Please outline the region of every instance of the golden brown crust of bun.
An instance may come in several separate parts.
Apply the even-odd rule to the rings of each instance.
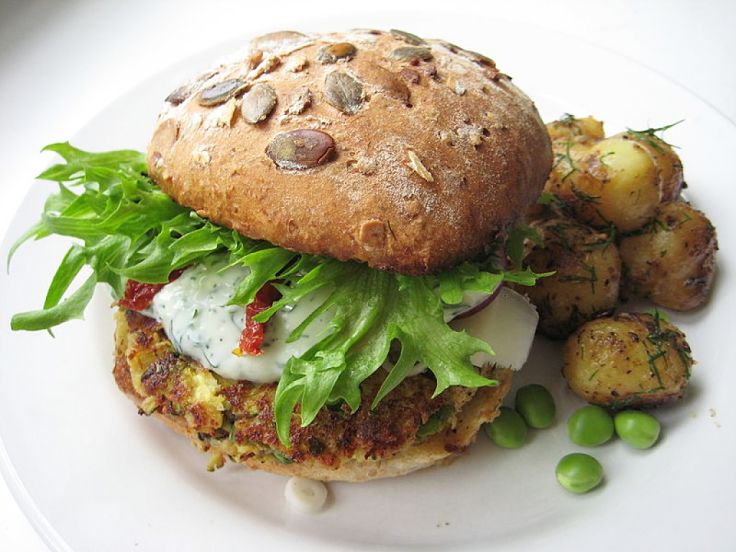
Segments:
[[[367,262],[370,266],[410,274],[436,272],[483,253],[492,239],[506,230],[539,194],[552,164],[549,138],[532,102],[487,58],[437,40],[419,41],[414,36],[374,31],[355,31],[315,36],[283,31],[253,40],[248,52],[174,91],[161,114],[147,154],[151,177],[175,200],[214,221],[248,236],[298,251]],[[240,78],[243,84],[228,101],[210,107],[213,85]],[[329,134],[334,146],[322,135],[282,135],[302,128]]]
[[[431,398],[434,382],[422,376],[408,378],[369,413],[371,398],[380,385],[380,373],[363,384],[363,406],[351,416],[324,409],[310,427],[300,428],[297,420],[292,426],[292,446],[284,449],[276,437],[271,408],[275,385],[231,381],[218,378],[193,360],[175,353],[171,344],[156,321],[131,311],[116,313],[116,360],[113,373],[118,386],[139,408],[139,412],[150,414],[162,420],[173,430],[189,437],[196,447],[213,455],[214,467],[220,467],[226,458],[249,467],[279,474],[322,480],[360,481],[401,475],[447,461],[461,453],[474,441],[481,424],[494,419],[511,384],[512,371],[503,369],[486,370],[484,374],[498,381],[498,386],[478,389],[450,388],[436,398]],[[446,428],[424,440],[416,438],[417,429],[442,407],[450,410]]]

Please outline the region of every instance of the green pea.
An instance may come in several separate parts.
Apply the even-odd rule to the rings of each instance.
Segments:
[[[603,444],[610,440],[614,433],[614,423],[610,414],[604,409],[599,406],[589,405],[576,410],[568,419],[567,424],[568,434],[573,443],[581,446],[590,447],[595,447]]]
[[[660,424],[654,416],[644,412],[632,410],[628,410],[617,413],[614,419],[614,423],[616,432],[621,439],[632,447],[639,449],[646,449],[652,447],[657,441],[659,437],[661,428]]]
[[[485,431],[489,438],[497,445],[504,448],[514,449],[522,446],[526,439],[528,431],[526,423],[516,410],[508,407],[501,407],[499,416],[490,423],[484,426]]]
[[[585,493],[597,487],[603,481],[603,469],[600,463],[593,457],[587,454],[581,453],[572,453],[563,457],[556,466],[556,477],[561,486],[571,492],[579,494]]]
[[[544,429],[549,427],[554,423],[556,410],[554,401],[551,395],[547,389],[541,385],[537,384],[531,384],[519,388],[516,394],[515,405],[516,409],[530,427],[538,429]]]

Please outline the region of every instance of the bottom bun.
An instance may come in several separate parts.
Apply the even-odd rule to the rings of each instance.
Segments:
[[[427,373],[407,378],[372,410],[368,408],[381,383],[383,374],[374,374],[362,384],[362,405],[352,415],[346,405],[323,408],[313,423],[305,428],[299,427],[299,416],[295,414],[292,421],[290,447],[284,447],[276,436],[272,404],[277,384],[259,384],[222,378],[188,357],[178,354],[157,321],[133,311],[121,310],[116,313],[116,360],[113,372],[119,388],[137,404],[140,414],[153,415],[163,420],[170,428],[189,437],[198,449],[212,454],[209,469],[221,468],[226,458],[249,467],[279,474],[321,480],[361,481],[401,475],[450,460],[462,452],[474,441],[480,426],[496,417],[503,399],[511,386],[512,372],[506,369],[487,367],[483,374],[498,381],[498,386],[473,389],[453,387],[432,399],[435,380]]]

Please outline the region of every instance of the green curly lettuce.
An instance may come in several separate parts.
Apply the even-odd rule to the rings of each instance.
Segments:
[[[321,288],[329,291],[325,299],[287,339],[296,340],[318,316],[328,313],[330,332],[306,353],[288,361],[276,391],[274,409],[278,436],[287,445],[294,412],[298,412],[302,427],[310,424],[325,405],[344,401],[354,412],[361,404],[360,384],[385,364],[390,350],[398,348],[398,360],[392,365],[371,406],[375,406],[408,376],[415,364],[423,362],[436,377],[435,396],[451,386],[481,387],[497,385],[496,381],[481,376],[468,359],[477,352],[493,353],[490,345],[463,332],[454,331],[444,320],[442,305],[460,303],[466,291],[491,292],[505,280],[532,286],[539,275],[514,263],[512,270],[500,271],[498,262],[466,263],[437,276],[409,277],[372,269],[365,265],[292,252],[262,241],[253,240],[204,219],[191,210],[174,202],[147,176],[144,155],[137,151],[85,152],[63,142],[43,148],[58,153],[65,162],[48,168],[38,178],[56,182],[59,190],[45,202],[41,219],[12,246],[8,260],[23,242],[56,234],[80,240],[69,248],[52,279],[42,309],[14,315],[10,323],[13,330],[45,330],[72,319],[81,318],[97,284],[106,283],[117,300],[123,296],[128,279],[149,283],[166,283],[172,271],[198,262],[211,255],[226,255],[227,266],[242,265],[250,269],[231,296],[230,304],[248,305],[265,282],[274,281],[283,297],[255,318],[264,323],[279,309],[293,305]],[[74,291],[70,289],[86,265],[92,272]],[[527,236],[522,231],[511,234],[516,242]],[[508,244],[509,251],[520,252],[520,243]]]

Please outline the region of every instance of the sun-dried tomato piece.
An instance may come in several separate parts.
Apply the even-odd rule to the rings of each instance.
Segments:
[[[139,311],[144,310],[149,307],[154,297],[166,284],[153,284],[140,282],[135,280],[129,279],[126,284],[126,288],[123,298],[118,301],[118,305],[127,309]],[[171,272],[169,276],[169,283],[174,281],[184,272],[185,268],[181,268]]]
[[[256,356],[262,354],[261,346],[263,345],[266,323],[262,323],[256,322],[253,318],[258,314],[269,308],[281,295],[275,287],[271,283],[267,283],[257,292],[253,301],[245,307],[245,325],[241,337],[239,345],[239,353],[245,355],[252,355]]]

